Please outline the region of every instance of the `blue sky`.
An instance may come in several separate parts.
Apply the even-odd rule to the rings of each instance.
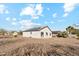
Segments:
[[[79,4],[75,3],[43,3],[39,4],[35,3],[36,4],[32,3],[34,4],[28,3],[9,3],[5,4],[0,4],[0,28],[3,28],[9,30],[18,30],[16,31],[21,30],[23,30],[38,26],[48,26],[53,30],[65,30],[66,27],[70,25],[77,24],[79,24]]]

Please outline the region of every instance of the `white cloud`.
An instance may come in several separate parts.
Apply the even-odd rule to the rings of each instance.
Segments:
[[[57,13],[55,13],[52,15],[54,19],[55,18],[57,17]]]
[[[7,10],[6,9],[5,14],[9,14],[9,11]]]
[[[7,17],[6,20],[7,21],[13,22],[17,20],[16,18]]]
[[[0,5],[0,14],[4,14],[2,13],[8,14],[10,12],[6,9],[5,5],[1,4]]]
[[[17,23],[18,23],[16,18],[12,18],[10,21],[11,24],[13,25],[17,25]]]
[[[56,22],[53,21],[48,21],[50,22],[46,21],[43,23],[48,24],[52,24]]]
[[[21,26],[21,29],[24,30],[31,28],[35,26],[40,26],[42,24],[35,23],[30,20],[23,20],[19,21],[19,22]]]
[[[64,14],[63,17],[69,16],[67,15],[74,10],[77,3],[64,3],[64,8],[63,6],[64,10]]]
[[[43,23],[48,24],[48,22],[46,21]]]
[[[10,23],[13,25],[14,25],[18,24],[15,22]]]
[[[16,21],[18,19],[14,18],[13,17],[12,21]]]
[[[74,8],[76,4],[74,3],[65,3],[64,6],[64,12],[71,12]]]
[[[1,4],[0,7],[0,14],[3,14],[5,10],[5,6]]]
[[[66,20],[62,19],[60,20],[57,21],[59,22],[64,22]]]
[[[32,7],[27,7],[23,9],[21,13],[21,15],[32,15],[34,12]]]
[[[0,8],[1,6],[2,8],[6,6],[2,5],[4,4],[0,4]]]
[[[53,21],[49,22],[52,24],[55,22]]]
[[[22,9],[21,13],[20,14],[21,16],[26,15],[28,15],[32,17],[32,19],[35,18],[33,19],[39,18],[40,15],[41,17],[43,10],[43,8],[41,4],[35,4],[37,5],[32,4],[30,5],[29,5]]]
[[[6,21],[10,21],[10,17],[8,17],[7,16]]]
[[[39,16],[32,16],[32,19],[39,19]]]
[[[79,24],[73,24],[73,27],[77,29],[79,29]]]
[[[48,12],[50,9],[51,8],[47,8]]]
[[[63,17],[64,17],[68,16],[69,13],[64,13]]]
[[[41,15],[43,10],[43,8],[41,4],[37,4],[35,10],[39,12],[35,13],[38,15]]]
[[[18,21],[17,23],[16,18],[7,17],[5,20],[9,22],[9,24],[13,25],[17,25]]]

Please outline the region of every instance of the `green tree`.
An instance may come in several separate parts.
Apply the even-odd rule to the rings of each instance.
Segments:
[[[60,32],[56,35],[59,37],[63,37],[64,38],[68,37],[68,35],[66,31],[62,32]]]
[[[65,30],[63,33],[62,31],[62,37],[66,38],[67,36],[68,38],[68,34]]]
[[[8,32],[4,29],[0,29],[0,35],[3,35]]]
[[[76,34],[79,40],[79,29],[76,29]]]
[[[66,29],[66,31],[70,34],[76,33],[75,32],[75,28],[71,26],[68,26]]]

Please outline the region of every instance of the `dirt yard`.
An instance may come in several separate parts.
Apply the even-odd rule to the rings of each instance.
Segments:
[[[58,38],[54,37],[50,39],[42,39],[28,38],[16,37],[18,38],[0,38],[0,55],[3,56],[65,56],[63,55],[68,56],[79,56],[79,40],[74,38]]]

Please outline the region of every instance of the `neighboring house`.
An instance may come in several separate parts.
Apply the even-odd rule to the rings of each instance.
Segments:
[[[54,37],[58,36],[56,35],[62,31],[52,31],[52,36]]]
[[[52,33],[51,29],[47,26],[43,26],[45,27],[39,27],[33,28],[23,31],[23,37],[27,37],[38,38],[52,38]]]

